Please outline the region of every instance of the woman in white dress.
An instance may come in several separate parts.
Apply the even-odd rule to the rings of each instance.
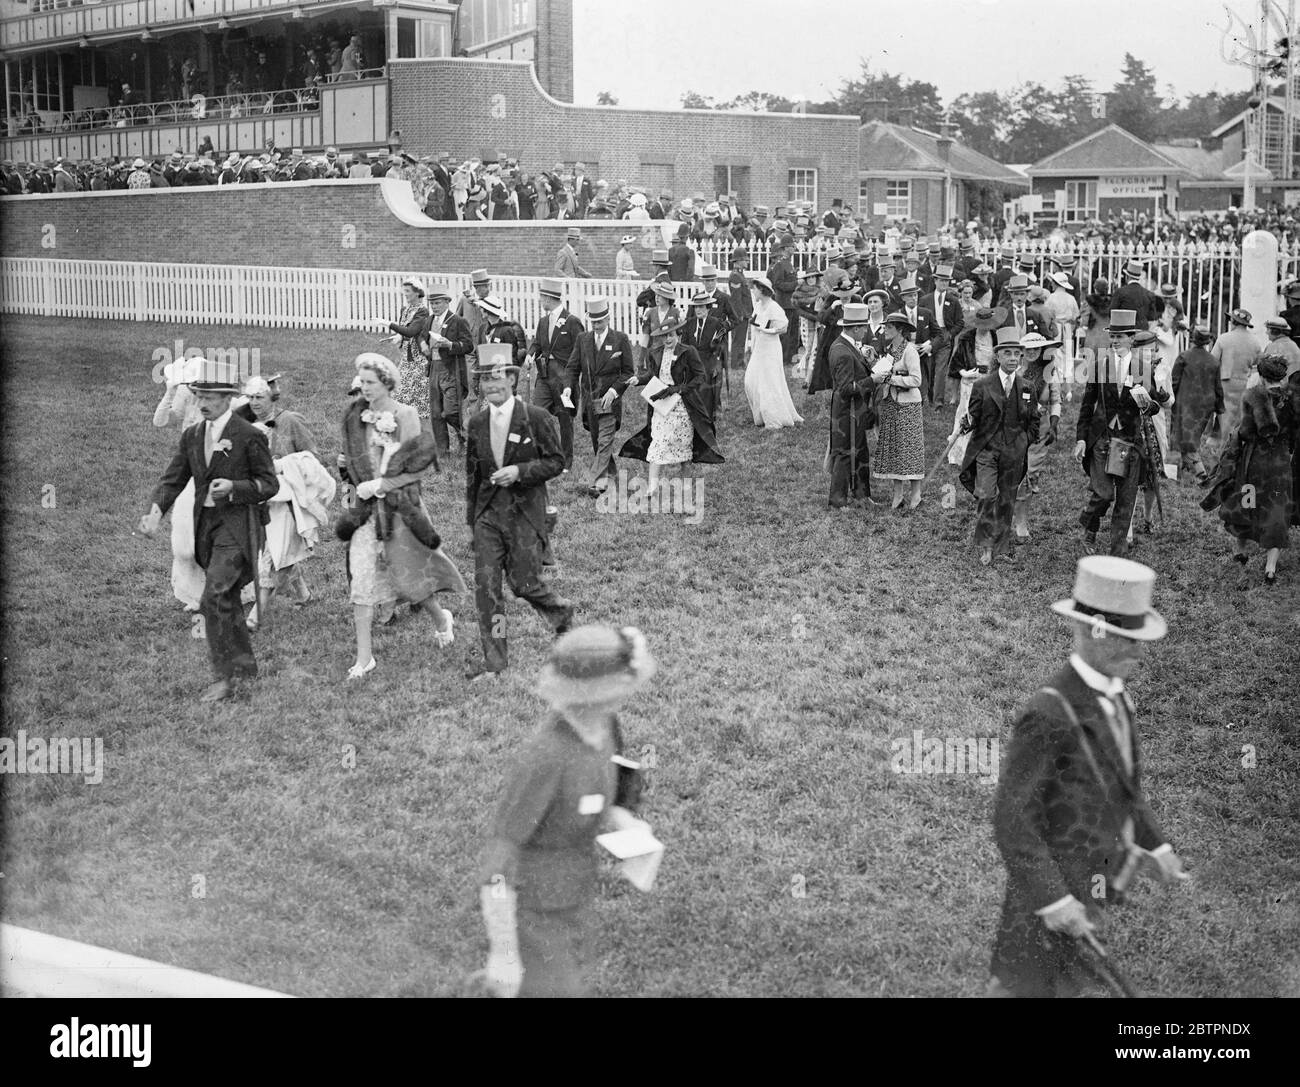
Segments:
[[[755,310],[750,321],[752,328],[752,352],[743,382],[755,425],[775,429],[797,425],[804,421],[795,409],[784,371],[781,337],[788,327],[787,317],[775,300],[775,290],[766,276],[757,276],[750,287]]]
[[[205,582],[205,571],[196,563],[193,525],[194,481],[190,480],[177,498],[171,510],[172,590],[187,612],[198,613]],[[199,380],[202,359],[176,359],[164,368],[165,392],[155,410],[153,421],[155,427],[177,426],[181,432],[200,420],[197,399],[187,382]]]
[[[356,502],[340,522],[337,533],[347,542],[357,648],[356,661],[348,673],[349,680],[362,678],[375,668],[371,637],[375,608],[406,600],[433,619],[435,646],[448,647],[454,640],[452,615],[436,601],[438,591],[467,592],[466,586],[454,564],[444,554],[418,489],[423,463],[437,463],[432,434],[423,430],[415,408],[392,399],[401,377],[396,365],[378,353],[364,353],[355,360],[362,400],[350,405],[344,421],[345,450],[341,468],[355,488]],[[396,510],[388,498],[399,491]]]
[[[650,331],[651,351],[645,356],[649,367],[631,379],[629,387],[647,385],[656,376],[665,386],[653,396],[646,425],[619,449],[618,456],[646,461],[649,467],[647,497],[658,490],[662,468],[677,465],[685,479],[686,463],[722,463],[724,459],[717,448],[712,419],[703,395],[708,379],[703,363],[695,349],[681,344],[679,331],[685,322],[676,314]],[[654,370],[653,352],[656,348],[662,351],[658,369]],[[667,402],[669,407],[656,409],[654,404]]]

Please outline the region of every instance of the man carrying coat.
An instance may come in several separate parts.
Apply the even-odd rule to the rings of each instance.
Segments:
[[[216,679],[200,695],[201,702],[214,702],[233,698],[239,681],[257,676],[257,667],[241,605],[241,590],[254,579],[268,516],[265,504],[279,489],[279,480],[264,432],[231,411],[231,398],[240,391],[234,366],[211,362],[205,364],[204,379],[191,383],[202,419],[182,433],[179,448],[155,489],[151,511],[140,519],[139,530],[150,538],[191,478],[195,483],[194,516],[195,559],[206,574],[200,612]]]
[[[830,344],[827,355],[831,377],[832,397],[830,415],[830,489],[828,504],[833,509],[847,509],[854,499],[870,500],[870,459],[868,432],[875,422],[873,403],[874,382],[871,373],[876,353],[861,346],[869,328],[870,312],[866,303],[847,302],[842,305],[838,333]]]
[[[576,349],[569,364],[565,394],[572,398],[573,390],[577,390],[577,408],[584,427],[589,431],[595,457],[592,479],[586,491],[590,497],[599,497],[607,488],[614,469],[613,443],[621,421],[621,399],[635,372],[633,349],[628,336],[611,328],[609,302],[604,298],[592,298],[585,304],[591,328],[578,336]]]
[[[1030,387],[1017,373],[1024,356],[1015,328],[998,329],[995,352],[997,367],[972,385],[964,428],[971,431],[959,479],[977,500],[977,518],[973,537],[981,565],[989,566],[994,558],[1005,555],[1007,562],[1015,562],[1011,533],[1017,489],[1026,472],[1028,445],[1037,438],[1038,406]]]
[[[1005,896],[991,964],[988,996],[1049,997],[1078,995],[1089,982],[1084,942],[1092,939],[1107,904],[1121,904],[1138,872],[1168,883],[1189,878],[1151,810],[1141,785],[1141,753],[1135,726],[1136,708],[1124,684],[1145,656],[1149,644],[1164,637],[1167,623],[1151,606],[1155,573],[1146,566],[1121,558],[1094,556],[1079,560],[1072,599],[1052,604],[1053,610],[1072,622],[1074,646],[1068,664],[1031,698],[1015,722],[1009,748],[1001,763],[994,812],[994,835],[1007,871]]]
[[[546,521],[547,481],[560,475],[565,462],[551,418],[542,408],[527,405],[514,394],[519,367],[505,361],[479,362],[475,373],[489,409],[479,413],[467,424],[467,514],[475,560],[476,600],[484,665],[467,673],[470,681],[498,677],[508,666],[502,575],[507,576],[514,596],[527,601],[558,635],[568,630],[574,609],[541,580],[542,561],[548,538]],[[485,349],[484,359],[494,353]]]

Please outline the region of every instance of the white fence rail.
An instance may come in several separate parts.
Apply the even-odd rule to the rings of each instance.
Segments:
[[[425,270],[377,271],[16,258],[0,259],[0,312],[64,317],[339,330],[373,328],[380,321],[396,320],[401,309],[401,281],[414,272],[428,285],[443,284],[455,296],[471,289],[469,274],[437,274]],[[636,324],[636,296],[648,286],[647,280],[565,280],[567,306],[582,317],[587,299],[600,296],[609,299],[613,327],[631,332]],[[530,332],[542,316],[539,293],[542,276],[493,276],[492,292],[503,300],[507,314]],[[679,301],[687,302],[697,286],[678,283],[675,288]]]
[[[395,320],[400,310],[401,280],[413,272],[429,283],[443,283],[455,297],[471,288],[468,274],[439,274],[420,269],[379,271],[18,258],[0,258],[0,312],[49,316],[335,330],[372,328],[380,321]],[[1105,278],[1118,287],[1125,262],[1135,256],[1143,261],[1151,287],[1173,282],[1190,324],[1204,321],[1217,330],[1226,326],[1226,314],[1239,300],[1241,257],[1237,247],[1106,248],[1082,246],[1067,252],[1079,261],[1073,271],[1087,289],[1096,278]],[[645,280],[574,280],[566,281],[566,304],[580,316],[588,299],[600,295],[609,299],[614,327],[630,332],[635,328],[636,296],[648,286]],[[530,331],[540,319],[539,276],[493,276],[493,292],[503,299],[508,315]],[[1279,259],[1279,285],[1300,269],[1300,253],[1283,252]],[[1030,248],[1039,278],[1050,269],[1047,250]],[[675,284],[678,301],[687,301],[695,288],[692,284]]]

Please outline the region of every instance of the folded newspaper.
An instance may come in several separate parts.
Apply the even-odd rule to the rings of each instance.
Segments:
[[[620,862],[617,867],[621,875],[640,891],[648,892],[652,889],[664,851],[664,845],[655,839],[647,823],[638,819],[634,826],[598,835],[596,841]]]

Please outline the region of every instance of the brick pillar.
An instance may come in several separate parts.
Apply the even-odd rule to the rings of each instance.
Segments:
[[[539,82],[550,96],[567,104],[573,101],[574,72],[573,49],[573,0],[538,0],[537,46],[535,64]]]

